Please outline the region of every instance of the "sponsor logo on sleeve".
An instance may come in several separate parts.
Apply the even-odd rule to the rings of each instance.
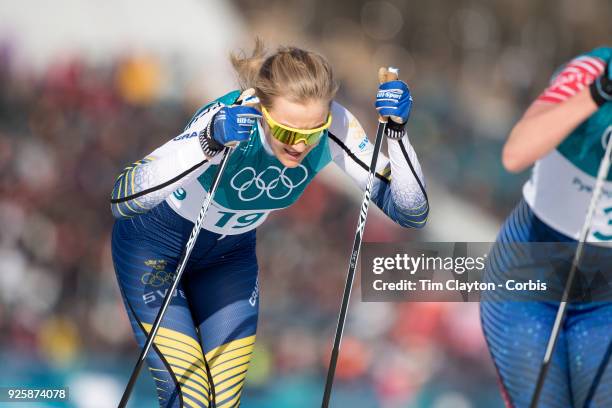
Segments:
[[[199,134],[196,132],[193,132],[189,133],[185,133],[178,136],[172,139],[174,141],[178,141],[192,138],[197,136]]]

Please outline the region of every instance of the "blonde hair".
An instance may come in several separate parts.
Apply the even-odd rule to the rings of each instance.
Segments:
[[[280,46],[275,53],[267,56],[263,41],[257,37],[252,55],[247,57],[244,52],[238,54],[234,53],[230,54],[230,61],[236,71],[241,90],[253,88],[262,105],[270,108],[275,97],[282,96],[294,102],[302,102],[310,100],[323,100],[330,104],[338,89],[338,86],[334,79],[332,68],[327,60],[322,55],[295,47]]]

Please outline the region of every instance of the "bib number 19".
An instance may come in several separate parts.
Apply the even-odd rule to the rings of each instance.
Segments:
[[[227,227],[230,222],[234,225],[230,228],[245,228],[253,225],[265,215],[265,212],[258,212],[240,215],[234,212],[220,211],[219,212],[222,216],[215,225],[216,227],[223,228]]]

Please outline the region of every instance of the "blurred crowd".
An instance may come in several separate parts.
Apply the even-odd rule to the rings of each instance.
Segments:
[[[108,200],[115,176],[126,165],[178,134],[198,106],[218,95],[164,98],[161,91],[171,63],[148,55],[127,54],[93,65],[79,55],[60,59],[41,72],[14,63],[12,44],[0,38],[0,343],[0,359],[13,369],[0,374],[1,384],[40,378],[63,378],[73,371],[107,372],[113,391],[121,388],[138,353],[115,281],[110,252],[111,215]],[[369,131],[374,129],[371,106],[377,66],[396,64],[414,92],[416,105],[408,128],[429,183],[436,183],[501,220],[517,200],[523,178],[505,174],[499,162],[500,147],[514,120],[546,82],[555,66],[581,51],[601,44],[592,40],[611,37],[604,11],[612,6],[602,1],[584,2],[576,12],[572,1],[420,2],[414,14],[415,2],[293,1],[240,1],[234,2],[250,25],[248,29],[274,44],[294,43],[321,51],[332,61],[342,86],[338,99],[354,111]],[[356,202],[327,183],[313,182],[297,205],[273,215],[258,232],[261,296],[258,340],[245,391],[245,406],[318,406],[358,210]],[[399,407],[490,407],[499,405],[494,372],[480,330],[476,304],[432,303],[360,303],[356,297],[352,304],[337,377],[336,406]],[[402,230],[376,213],[370,217],[366,239],[380,241],[423,239],[427,233]],[[151,383],[141,386],[142,395],[153,397]]]

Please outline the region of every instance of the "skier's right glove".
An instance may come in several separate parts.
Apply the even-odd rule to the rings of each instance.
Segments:
[[[257,120],[262,117],[261,113],[256,109],[249,106],[238,105],[234,106],[225,106],[216,113],[208,125],[200,134],[200,143],[205,154],[210,157],[214,156],[226,146],[233,143],[237,143],[248,140],[255,126],[257,126]]]
[[[610,61],[607,61],[605,69],[603,74],[596,78],[590,86],[590,91],[592,98],[596,104],[600,107],[608,102],[612,102],[612,72],[610,69]]]

